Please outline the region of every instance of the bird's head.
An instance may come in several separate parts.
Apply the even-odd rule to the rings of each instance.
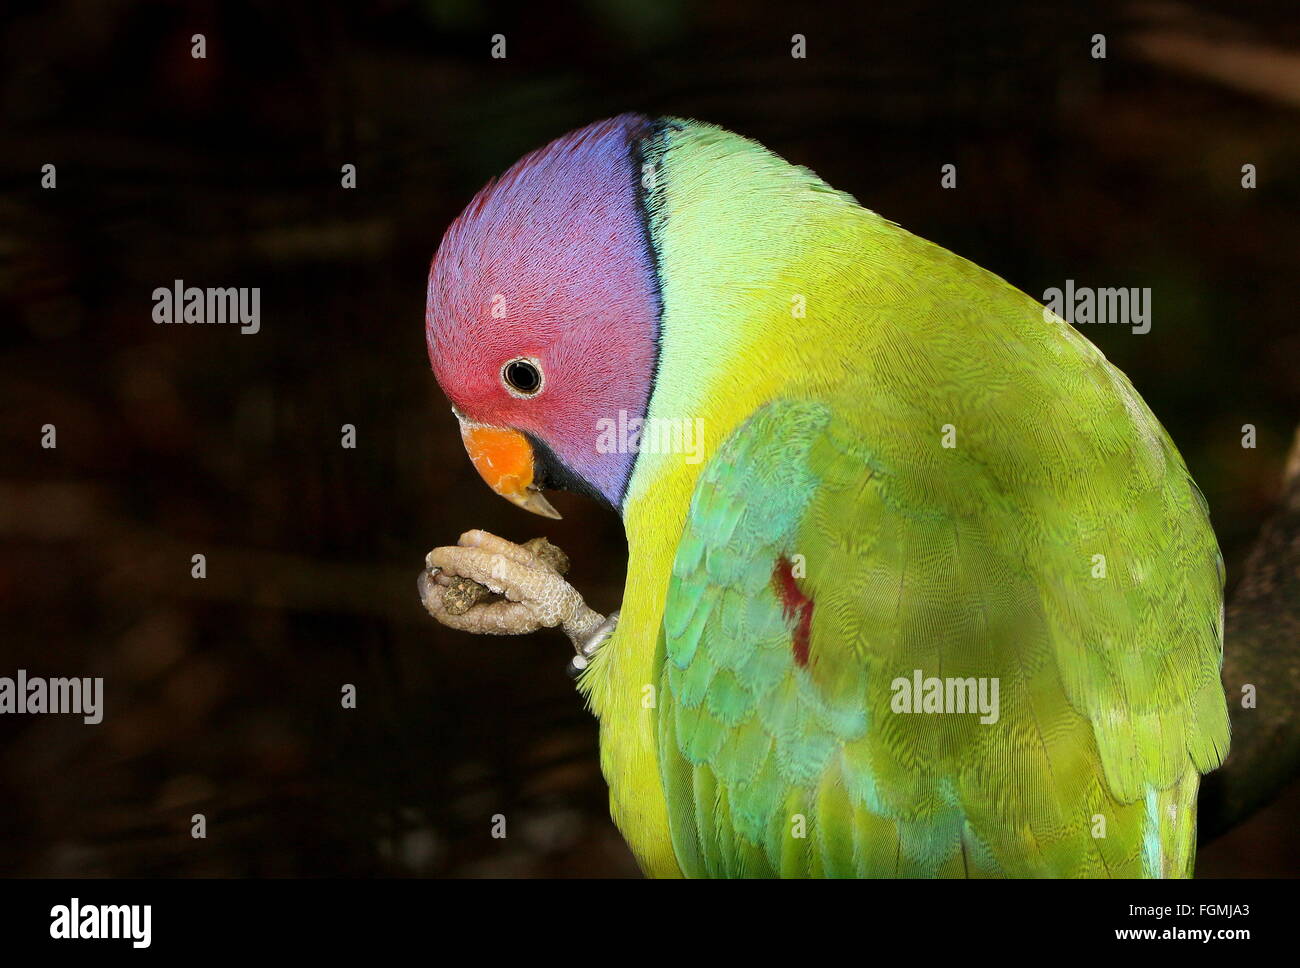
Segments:
[[[624,115],[580,129],[523,158],[499,179],[483,188],[446,232],[432,264],[427,292],[426,335],[432,367],[460,422],[463,440],[475,468],[494,491],[524,508],[546,516],[559,517],[540,492],[554,486],[583,493],[620,509],[636,455],[599,446],[601,419],[645,418],[654,378],[660,310],[659,287],[640,194],[639,145],[653,123],[638,115]]]

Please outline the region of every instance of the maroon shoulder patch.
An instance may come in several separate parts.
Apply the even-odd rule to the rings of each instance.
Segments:
[[[799,666],[806,666],[809,658],[809,642],[814,602],[800,587],[793,573],[790,560],[782,555],[776,562],[773,574],[773,581],[787,620],[794,620],[796,624],[792,634],[792,650],[795,661]]]

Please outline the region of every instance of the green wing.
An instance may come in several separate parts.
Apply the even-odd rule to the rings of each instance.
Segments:
[[[1159,426],[1113,462],[1103,439],[1079,468],[989,463],[989,445],[942,448],[939,433],[899,443],[901,427],[931,427],[928,415],[885,412],[860,394],[842,401],[777,401],[756,412],[725,441],[700,475],[677,553],[663,617],[659,751],[673,844],[684,873],[699,876],[1163,876],[1191,874],[1198,774],[1218,765],[1227,749],[1227,718],[1221,683],[1221,564],[1200,494]],[[912,680],[918,668],[925,678],[998,680],[998,719],[987,724],[970,712],[895,713],[896,679]],[[806,660],[798,654],[801,614],[782,587],[782,563],[812,608]]]

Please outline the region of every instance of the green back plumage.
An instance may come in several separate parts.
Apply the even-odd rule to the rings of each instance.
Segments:
[[[1221,682],[1222,566],[1203,502],[1170,440],[1125,378],[1074,330],[1002,280],[880,218],[754,144],[715,128],[683,123],[646,152],[666,173],[650,200],[664,287],[664,346],[651,416],[704,418],[711,454],[701,468],[672,455],[641,455],[626,511],[631,555],[622,626],[584,683],[602,720],[602,752],[616,817],[651,873],[789,875],[1186,875],[1192,866],[1197,776],[1222,761],[1229,736]],[[926,676],[998,679],[1001,715],[989,725],[973,715],[894,713],[892,683],[919,668]],[[772,577],[775,563],[800,556],[800,588],[814,602],[806,666],[791,647],[797,624]],[[639,683],[655,683],[660,700],[646,711]],[[807,314],[790,313],[796,295]]]

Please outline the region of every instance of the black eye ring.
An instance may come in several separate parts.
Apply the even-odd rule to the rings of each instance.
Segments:
[[[501,376],[507,390],[514,396],[531,397],[540,392],[543,386],[543,376],[540,366],[535,359],[521,357],[509,361],[502,366]]]

